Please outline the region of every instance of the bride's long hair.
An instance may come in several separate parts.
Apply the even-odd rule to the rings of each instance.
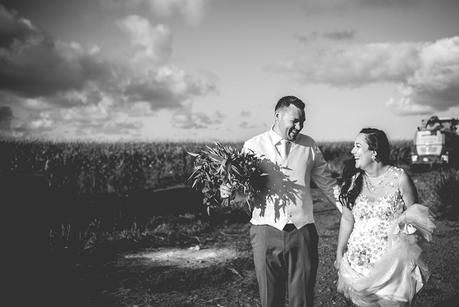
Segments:
[[[356,199],[362,191],[363,183],[363,177],[364,171],[355,167],[355,160],[353,156],[352,158],[346,161],[344,165],[341,178],[342,182],[339,200],[345,206],[352,210]],[[365,135],[365,139],[368,145],[369,149],[376,152],[375,161],[380,162],[384,165],[391,164],[390,159],[390,147],[388,139],[385,133],[381,130],[373,128],[364,128],[359,133]]]

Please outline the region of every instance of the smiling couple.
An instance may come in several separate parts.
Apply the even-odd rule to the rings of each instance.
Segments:
[[[289,306],[312,306],[318,265],[318,234],[314,223],[313,206],[310,184],[312,180],[341,214],[341,218],[335,266],[338,271],[338,291],[354,304],[361,306],[408,306],[428,278],[427,268],[419,257],[418,242],[422,238],[429,240],[434,227],[428,208],[418,204],[416,188],[407,173],[402,169],[390,164],[389,155],[390,151],[388,139],[383,131],[371,128],[362,129],[356,138],[352,152],[353,158],[344,166],[341,185],[333,178],[319,147],[311,137],[300,133],[305,121],[305,103],[295,96],[285,96],[278,101],[274,110],[274,123],[271,129],[246,141],[242,151],[252,152],[281,166],[282,172],[301,187],[293,200],[287,200],[281,211],[274,198],[267,198],[263,211],[256,208],[252,211],[250,234],[254,262],[262,306],[284,306],[287,291]],[[227,184],[220,187],[221,198],[232,197],[232,186]]]

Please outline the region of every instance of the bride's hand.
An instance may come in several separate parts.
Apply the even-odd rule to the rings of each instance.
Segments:
[[[334,260],[334,265],[335,269],[339,270],[342,260],[342,256],[337,256],[335,262]]]

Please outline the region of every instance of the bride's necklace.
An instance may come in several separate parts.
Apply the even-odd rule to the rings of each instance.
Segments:
[[[388,166],[382,175],[375,177],[373,177],[369,176],[366,172],[365,175],[365,183],[367,187],[371,192],[375,192],[375,190],[383,184],[386,176],[388,172],[389,168]]]

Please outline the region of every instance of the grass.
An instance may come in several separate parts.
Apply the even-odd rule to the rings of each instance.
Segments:
[[[459,217],[459,170],[449,169],[439,169],[420,173],[412,173],[413,179],[418,191],[419,197],[421,202],[429,206],[437,218],[453,220],[457,220]]]
[[[99,245],[76,258],[73,275],[79,278],[80,282],[68,281],[73,286],[70,292],[76,299],[91,302],[91,306],[260,306],[248,232],[249,228],[248,217],[243,211],[217,212],[212,222],[203,216],[187,214],[183,215],[158,217],[152,220],[148,231],[143,233],[140,240],[124,240],[122,236],[108,242],[101,240]],[[444,306],[458,294],[459,272],[459,222],[442,219],[437,222],[437,227],[432,243],[425,247],[425,256],[432,273],[431,278],[413,306],[423,307]],[[339,213],[323,200],[318,190],[313,190],[316,225],[320,236],[319,247],[319,266],[315,302],[316,306],[346,306],[343,297],[336,292],[336,272],[333,266],[339,223]],[[188,249],[197,246],[204,251],[231,249],[237,254],[225,262],[200,260],[199,265],[193,265],[193,252],[189,252],[188,266],[179,266],[157,262],[141,257],[125,257],[128,255],[145,253],[172,248],[182,250],[185,256]],[[63,302],[69,302],[66,296]]]
[[[26,281],[32,286],[43,283],[57,299],[61,292],[65,305],[92,306],[147,305],[158,306],[257,306],[259,302],[248,237],[248,215],[242,210],[215,211],[210,218],[200,211],[202,198],[183,187],[168,189],[157,189],[185,182],[193,162],[186,151],[198,151],[204,144],[72,144],[0,142],[0,173],[9,175],[0,178],[7,195],[4,207],[5,246],[11,253],[12,272],[10,277],[21,285]],[[440,220],[432,245],[426,251],[426,255],[433,277],[419,298],[416,306],[435,306],[456,296],[459,283],[458,259],[459,171],[438,169],[419,173],[410,172],[417,187],[421,202],[429,206]],[[316,212],[318,229],[321,237],[319,275],[316,294],[318,306],[341,305],[345,303],[335,290],[336,273],[332,268],[338,228],[338,215],[321,203],[320,195],[313,198],[317,204]],[[122,260],[125,253],[154,248],[187,248],[197,245],[204,249],[226,247],[236,250],[238,256],[228,262],[197,268],[181,269],[171,266],[155,266],[138,259]],[[341,173],[342,163],[350,149],[350,143],[325,143],[320,145],[335,174]],[[409,155],[409,141],[394,144],[391,155],[397,164],[407,166]],[[41,194],[48,186],[50,194],[46,196]],[[44,248],[44,258],[40,261],[40,249]],[[16,182],[15,188],[9,189],[11,182]],[[33,260],[28,256],[33,249]],[[29,176],[36,172],[40,176]]]

